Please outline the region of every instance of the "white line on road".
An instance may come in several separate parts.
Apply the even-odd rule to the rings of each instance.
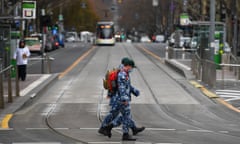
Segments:
[[[13,128],[0,128],[0,132],[1,131],[13,130]]]
[[[11,144],[62,144],[59,142],[23,142],[15,143],[15,142]]]
[[[191,132],[209,132],[210,133],[214,131],[206,130],[193,130],[189,129],[186,131]]]
[[[221,133],[229,133],[229,131],[218,131]]]
[[[27,87],[20,92],[20,96],[24,96],[28,93],[33,89],[38,86],[38,85],[44,81],[51,76],[49,75],[51,74],[46,74],[42,76],[41,77],[39,80],[35,81]]]
[[[120,144],[122,142],[118,142],[108,141],[105,141],[101,142],[88,142],[86,143],[93,144]]]
[[[146,130],[159,131],[176,131],[176,129],[172,129],[160,128],[146,128]]]
[[[26,130],[47,130],[49,128],[26,128]]]
[[[183,144],[181,143],[155,143],[158,144]]]
[[[171,59],[171,61],[182,67],[187,70],[191,70],[192,69],[188,66],[181,63],[174,59]]]

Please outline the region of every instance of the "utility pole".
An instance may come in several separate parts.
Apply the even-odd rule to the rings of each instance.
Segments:
[[[4,6],[4,0],[1,0],[1,10],[2,8],[1,13],[4,14],[5,13]]]
[[[159,20],[158,19],[159,15],[157,14],[159,14],[158,9],[159,1],[157,0],[153,0],[152,2],[153,8],[154,6],[156,10],[155,23],[156,31],[158,34],[159,30]]]
[[[215,41],[214,37],[215,31],[215,0],[211,0],[210,3],[210,31],[209,35],[210,49],[210,60],[214,61],[215,47]]]
[[[237,50],[238,40],[237,42],[238,38],[238,18],[237,5],[236,7],[237,3],[236,0],[234,0],[232,7],[233,7],[233,15],[232,13],[233,17],[234,24],[233,39],[233,52],[234,56],[237,56]]]

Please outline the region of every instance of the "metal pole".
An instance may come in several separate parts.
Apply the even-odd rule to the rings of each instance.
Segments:
[[[214,55],[215,43],[214,45],[215,41],[214,39],[215,27],[215,0],[211,0],[210,3],[210,31],[209,35],[210,49],[210,60],[214,61]]]
[[[17,65],[15,66],[16,72],[15,84],[16,90],[16,96],[20,96],[20,92],[19,81],[18,66]]]
[[[1,1],[2,14],[6,13],[5,12],[4,7],[4,0]]]
[[[12,87],[11,74],[11,70],[12,66],[11,68],[7,70],[8,82],[8,102],[11,103],[13,102],[12,91]]]
[[[4,92],[3,85],[2,72],[0,72],[0,108],[3,109],[4,107]]]
[[[237,42],[238,38],[238,15],[237,8],[236,4],[237,4],[236,0],[234,0],[233,5],[233,9],[234,13],[233,11],[234,19],[234,24],[233,39],[233,52],[234,56],[237,56],[237,50],[238,40]]]

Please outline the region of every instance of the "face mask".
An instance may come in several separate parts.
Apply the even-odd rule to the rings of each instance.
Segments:
[[[128,71],[130,74],[133,70],[134,69],[129,69]]]

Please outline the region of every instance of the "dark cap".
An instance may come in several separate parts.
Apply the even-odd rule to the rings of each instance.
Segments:
[[[135,62],[131,59],[126,59],[124,64],[125,66],[128,65],[134,67],[132,68],[136,68]]]
[[[128,61],[129,61],[129,58],[128,57],[124,57],[123,59],[122,57],[121,64],[125,65],[124,64]]]

